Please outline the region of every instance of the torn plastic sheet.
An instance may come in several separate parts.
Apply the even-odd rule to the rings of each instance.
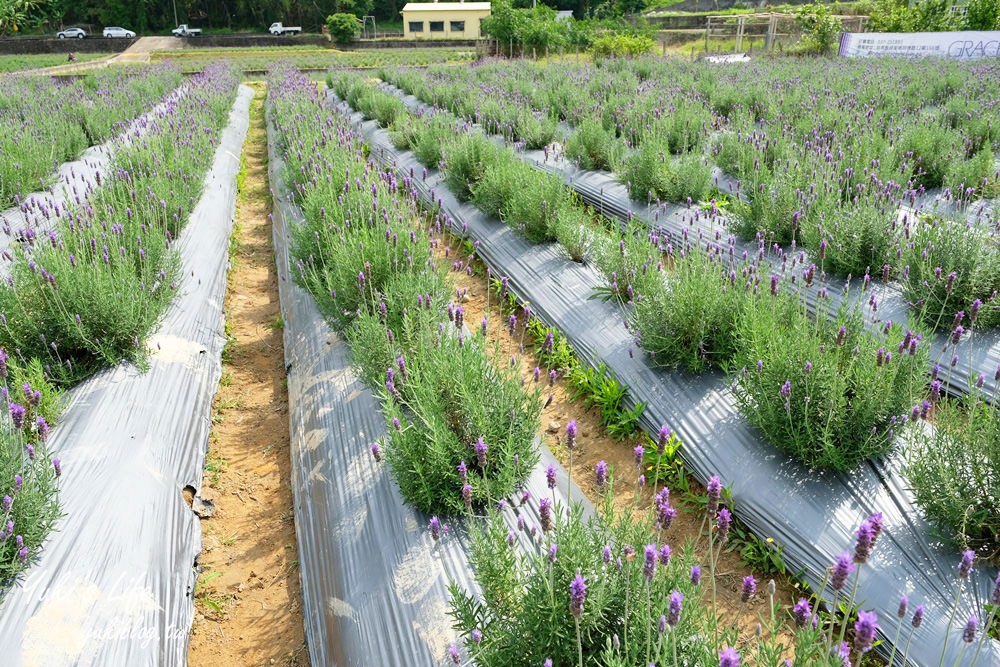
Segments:
[[[309,293],[293,283],[289,270],[290,227],[304,220],[283,180],[283,159],[275,151],[277,130],[268,122],[270,179],[274,201],[274,239],[282,311],[289,401],[293,497],[306,637],[312,665],[436,667],[443,664],[449,644],[459,641],[449,616],[448,584],[453,581],[473,595],[479,591],[468,563],[469,538],[461,522],[452,524],[447,536],[435,544],[428,531],[429,516],[405,504],[387,467],[374,461],[369,446],[387,431],[378,400],[350,368],[350,351],[345,341],[325,323]],[[540,447],[541,461],[524,487],[532,498],[518,510],[532,526],[538,523],[538,499],[551,496],[543,470],[550,462],[565,474],[546,447]],[[587,514],[593,510],[575,484],[570,498],[583,503]],[[562,485],[555,491],[558,502],[565,503],[566,489]],[[512,512],[503,513],[513,529],[517,520]],[[521,534],[521,548],[532,548],[527,536]]]
[[[249,123],[250,88],[240,87],[201,197],[175,247],[182,260],[183,280],[157,334],[150,341],[150,367],[145,373],[126,363],[91,377],[68,392],[69,403],[59,426],[50,434],[50,447],[64,462],[60,499],[64,515],[46,542],[42,554],[0,605],[0,646],[4,647],[3,667],[129,667],[186,665],[192,617],[196,559],[201,551],[201,528],[183,496],[184,487],[200,489],[213,399],[221,373],[221,352],[225,342],[223,312],[231,226],[234,215],[239,158]]]
[[[721,231],[723,243],[730,235],[720,217],[710,221],[705,215],[693,220],[693,210],[683,205],[666,202],[643,202],[632,199],[625,185],[611,172],[584,170],[556,151],[533,150],[517,150],[518,156],[533,167],[561,178],[590,206],[601,215],[624,222],[633,219],[676,235],[704,233],[706,240]],[[947,392],[955,396],[977,390],[983,400],[996,404],[1000,385],[1000,327],[976,331],[957,345],[950,343],[948,331],[928,336],[931,364],[939,364],[944,370],[940,376]],[[873,288],[862,290],[863,278],[857,276],[851,280],[830,276],[808,288],[800,288],[809,308],[815,310],[819,290],[826,286],[829,292],[831,310],[842,304],[842,287],[849,285],[849,300],[859,304],[869,317],[864,320],[872,326],[880,326],[886,322],[905,323],[912,314],[899,283],[881,281],[881,267],[871,267]],[[383,91],[397,96],[411,112],[426,113],[435,108],[397,87],[383,82],[378,85]],[[986,217],[997,214],[999,200],[990,200],[971,205],[965,216],[971,221],[981,213]],[[715,167],[713,171],[714,183],[723,191],[736,195],[738,179],[728,176]],[[917,202],[917,208],[924,210],[939,205],[953,209],[948,202],[939,201],[935,193],[929,193]],[[736,241],[735,248],[738,253],[745,252],[751,257],[757,256],[758,243]],[[762,259],[777,273],[783,273],[780,259],[770,253]],[[865,303],[874,292],[878,303],[874,316]],[[985,377],[981,388],[975,388],[972,383],[980,373]],[[915,209],[904,208],[902,214],[914,215]],[[958,357],[954,367],[950,363],[956,353]]]
[[[856,528],[871,514],[882,511],[885,527],[870,561],[862,567],[858,597],[863,609],[875,609],[883,622],[881,651],[888,648],[899,596],[907,594],[912,604],[926,604],[927,615],[910,648],[910,661],[916,665],[937,665],[957,584],[958,550],[936,541],[902,478],[899,455],[863,464],[849,474],[811,472],[772,447],[741,417],[727,381],[719,372],[693,376],[651,368],[644,353],[633,350],[633,339],[623,322],[624,313],[617,305],[590,298],[605,283],[596,268],[572,262],[565,250],[555,244],[534,245],[469,204],[462,204],[449,192],[436,170],[421,178],[423,168],[411,153],[395,150],[386,132],[369,121],[359,125],[377,160],[402,174],[414,173],[413,182],[428,202],[439,203],[458,229],[467,224],[467,235],[480,242],[479,253],[496,274],[509,276],[512,291],[529,303],[542,320],[565,334],[580,358],[595,367],[602,360],[629,389],[631,401],[648,403],[640,421],[647,432],[655,434],[663,423],[671,427],[684,442],[679,452],[685,464],[702,482],[717,473],[731,489],[737,515],[759,536],[773,537],[783,548],[783,557],[790,571],[801,571],[814,589],[824,582],[824,573],[838,555],[854,546]],[[998,571],[978,565],[965,587],[945,661],[953,665],[961,648],[960,629],[970,614],[981,616]],[[988,640],[980,657],[980,665],[1000,665],[1000,643]],[[351,122],[361,122],[356,113]]]

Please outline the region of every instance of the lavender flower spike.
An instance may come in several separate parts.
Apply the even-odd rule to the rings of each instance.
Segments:
[[[970,645],[975,639],[979,620],[975,615],[969,616],[969,618],[963,632],[963,641]]]
[[[971,573],[975,557],[975,552],[972,550],[967,550],[963,552],[959,568],[959,578],[964,580],[968,578]]]
[[[683,594],[676,590],[671,593],[670,597],[667,622],[670,627],[675,627],[679,621],[680,615],[682,610]]]
[[[845,552],[838,556],[832,569],[831,583],[833,590],[837,591],[843,588],[850,573],[856,568],[851,562],[851,558],[849,552]]]
[[[749,575],[743,578],[741,596],[741,602],[745,603],[753,596],[756,591],[756,581],[752,575]]]
[[[722,487],[720,477],[713,475],[709,480],[707,486],[708,503],[707,508],[707,513],[710,518],[714,518],[718,509],[719,502],[721,498],[721,491]]]
[[[576,617],[579,618],[583,611],[583,606],[585,602],[587,587],[585,578],[578,572],[575,577],[569,585],[570,603],[569,605],[571,614]]]
[[[546,468],[545,474],[546,476],[547,485],[549,489],[555,489],[556,485],[556,478],[557,472],[555,467],[553,464],[549,464]]]
[[[606,461],[602,460],[596,464],[595,471],[595,479],[598,490],[603,492],[607,484],[608,478],[608,465]]]
[[[440,519],[436,516],[432,516],[429,522],[429,526],[431,534],[433,540],[436,541],[440,539]]]
[[[655,544],[646,544],[644,552],[644,562],[643,573],[647,581],[648,582],[652,580],[655,574],[656,569],[657,551]]]
[[[735,649],[731,647],[727,647],[719,653],[719,667],[741,667],[741,657]]]
[[[859,653],[866,653],[871,649],[875,638],[875,634],[878,627],[877,620],[877,615],[874,611],[870,612],[858,611],[858,619],[854,625],[855,634],[854,641],[854,648]]]
[[[566,435],[567,447],[571,450],[575,448],[577,433],[577,424],[575,420],[570,420],[566,426]]]

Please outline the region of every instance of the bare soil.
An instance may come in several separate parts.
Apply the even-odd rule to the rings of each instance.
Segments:
[[[577,444],[572,459],[572,478],[595,505],[601,502],[594,475],[595,465],[603,459],[613,468],[615,480],[614,503],[617,512],[632,507],[639,474],[634,465],[633,448],[639,444],[650,447],[641,431],[625,441],[619,441],[607,434],[600,422],[600,414],[596,408],[585,409],[581,401],[574,402],[565,379],[559,377],[551,391],[554,400],[542,411],[540,436],[564,466],[570,466],[569,453],[564,443],[566,422],[576,420],[578,428]],[[741,642],[752,642],[758,622],[766,634],[770,615],[770,602],[766,591],[769,579],[774,578],[776,586],[775,601],[788,608],[804,594],[789,577],[782,575],[764,575],[751,569],[735,551],[724,550],[716,566],[717,605],[727,623],[739,623]],[[513,338],[507,329],[509,313],[502,312],[496,292],[489,294],[481,260],[474,260],[477,270],[471,277],[464,271],[450,273],[455,287],[463,293],[461,300],[468,326],[478,330],[483,314],[487,313],[489,339],[501,341],[500,357],[495,363],[510,364],[510,356],[517,356],[525,382],[531,384],[535,366],[542,368],[541,382],[547,383],[548,369],[541,364],[534,352],[537,344],[523,328],[523,311],[517,310],[518,324]],[[704,511],[694,501],[695,496],[705,496],[705,489],[688,474],[689,493],[686,497],[674,489],[670,500],[679,513],[662,537],[663,541],[678,549],[690,542],[695,543],[702,562],[703,582],[707,584],[707,535],[703,527]],[[442,246],[437,252],[438,261],[448,266],[465,256],[461,240],[445,236],[445,242],[450,244],[448,258]],[[752,574],[757,578],[758,592],[745,604],[741,604],[742,578]],[[651,477],[638,505],[640,512],[651,511],[651,502],[655,493]],[[793,645],[793,631],[786,625],[778,639],[788,647]],[[656,490],[664,486],[662,480]]]
[[[215,400],[212,431],[202,495],[215,503],[215,515],[202,521],[204,544],[189,655],[190,667],[307,666],[290,476],[289,427],[279,300],[269,214],[271,209],[267,173],[267,148],[263,114],[264,86],[256,86],[257,92],[251,107],[251,125],[244,148],[244,178],[237,205],[233,260],[226,299],[227,327],[231,339],[224,356],[223,377]]]

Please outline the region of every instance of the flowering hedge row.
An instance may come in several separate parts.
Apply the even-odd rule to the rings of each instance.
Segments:
[[[929,244],[921,235],[926,217],[956,217],[964,225],[966,209],[980,210],[975,200],[1000,194],[996,157],[1000,131],[977,110],[993,107],[1000,92],[1000,78],[994,70],[977,64],[943,63],[930,72],[920,62],[862,61],[831,68],[817,61],[774,61],[748,68],[720,69],[708,63],[639,60],[602,62],[595,65],[482,64],[472,68],[432,68],[426,72],[385,68],[380,75],[426,102],[442,106],[468,119],[499,90],[517,96],[537,112],[568,121],[575,128],[566,142],[566,153],[586,168],[613,169],[638,200],[682,202],[708,195],[707,158],[738,179],[738,197],[731,203],[727,225],[742,238],[787,244],[793,241],[808,249],[821,271],[837,275],[887,274],[902,280],[909,300],[928,324],[945,326],[954,314],[979,298],[992,321],[996,319],[999,263],[993,256],[996,212],[983,214],[962,234],[964,247],[974,246],[975,267],[957,253],[954,244]],[[963,274],[948,305],[935,296],[952,270]],[[927,189],[945,187],[939,209],[927,203]],[[901,207],[917,208],[921,215],[900,215]]]
[[[688,549],[682,553],[661,542],[675,515],[666,488],[657,493],[648,512],[638,513],[635,505],[616,515],[609,492],[603,512],[585,521],[577,507],[568,512],[548,498],[541,499],[537,522],[521,510],[516,498],[500,499],[484,524],[473,522],[471,561],[483,594],[473,595],[453,585],[452,616],[464,636],[468,658],[483,666],[576,664],[612,667],[641,664],[700,664],[730,667],[741,664],[779,664],[789,649],[775,637],[783,621],[790,618],[795,625],[795,665],[856,665],[873,646],[880,621],[874,612],[860,610],[855,622],[826,613],[823,608],[853,608],[857,574],[871,556],[882,527],[881,515],[874,515],[859,528],[854,552],[839,556],[817,596],[801,599],[788,611],[771,602],[771,619],[751,638],[739,638],[738,622],[720,618],[715,602],[715,566],[718,551],[726,543],[731,522],[729,510],[721,506],[722,486],[718,478],[710,479],[707,496],[708,545],[702,560],[709,577],[702,586],[702,568]],[[926,610],[920,604],[909,618],[909,600],[901,598],[897,620],[882,619],[883,633],[897,632],[893,644],[899,644],[905,622],[909,637],[920,628]],[[464,164],[491,163],[488,145],[473,137],[476,150],[460,148],[461,135],[443,147],[443,166],[447,177],[452,155],[471,153],[477,160],[460,159]],[[975,662],[984,641],[981,618],[974,616],[961,623],[962,652]],[[597,488],[610,492],[614,473],[601,461],[593,472]],[[635,241],[627,237],[608,246],[607,239],[597,242],[603,252],[625,256]],[[972,566],[973,554],[964,554],[956,588],[958,597]],[[758,583],[751,575],[742,582],[741,599],[744,604],[757,593]],[[476,183],[462,181],[455,192],[475,198]],[[404,136],[418,136],[429,129],[416,120]],[[559,484],[558,471],[552,466],[546,472],[550,489]],[[456,646],[449,649],[453,664],[464,663],[463,651]],[[433,539],[443,539],[440,524],[432,519],[430,529]],[[856,343],[857,331],[846,332],[840,344]],[[614,294],[629,293],[622,285],[610,285]],[[645,457],[641,446],[635,452],[638,467]],[[993,596],[1000,601],[1000,577]],[[988,626],[993,612],[986,610]]]
[[[60,163],[75,158],[87,147],[108,140],[119,127],[144,112],[180,83],[180,72],[173,66],[160,65],[108,69],[63,82],[50,77],[28,76],[5,77],[0,96],[0,210],[19,200],[18,196],[44,188],[48,180]]]
[[[179,261],[172,245],[199,197],[204,176],[212,162],[219,133],[226,124],[239,80],[229,68],[215,67],[188,81],[184,95],[173,96],[164,109],[148,119],[145,133],[116,150],[109,177],[88,187],[78,206],[49,210],[27,202],[28,226],[22,233],[22,242],[4,256],[8,278],[0,284],[0,376],[4,377],[3,404],[11,421],[0,420],[0,519],[0,590],[38,554],[59,513],[55,480],[61,471],[61,461],[51,458],[44,445],[48,430],[58,414],[58,387],[65,387],[100,369],[126,359],[141,364],[147,355],[146,340],[161,319],[177,286]]]
[[[508,495],[525,480],[539,458],[534,444],[541,408],[539,384],[524,389],[515,357],[508,367],[486,335],[488,322],[464,322],[463,293],[453,292],[445,273],[435,262],[432,251],[440,245],[445,220],[439,214],[430,219],[418,209],[410,181],[379,170],[364,156],[364,145],[324,102],[314,86],[296,72],[278,69],[270,76],[271,117],[283,136],[287,171],[307,219],[293,231],[292,253],[296,265],[295,280],[311,292],[324,315],[346,334],[360,375],[380,397],[389,430],[382,443],[373,445],[373,455],[386,459],[406,500],[425,512],[455,514]],[[453,270],[471,270],[474,254],[454,258]]]

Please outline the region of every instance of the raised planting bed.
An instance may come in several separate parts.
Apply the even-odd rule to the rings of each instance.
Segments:
[[[108,251],[107,265],[100,244],[93,256],[76,254],[76,267],[109,266],[105,275],[96,269],[87,281],[95,298],[104,289],[104,298],[138,305],[143,289],[117,281],[125,276],[122,253],[134,262],[153,261],[152,243],[166,248],[178,284],[163,286],[173,297],[154,304],[162,309],[152,320],[152,328],[133,341],[141,367],[124,361],[73,385],[62,420],[48,437],[48,452],[59,459],[65,473],[60,481],[61,518],[44,544],[32,546],[30,565],[0,603],[0,633],[10,665],[186,664],[201,529],[189,503],[201,485],[212,400],[221,373],[220,354],[225,341],[221,305],[225,287],[229,231],[235,203],[236,177],[252,91],[241,88],[231,72],[219,68],[189,82],[184,100],[159,113],[141,143],[115,152],[117,169],[93,195],[100,202],[126,178],[139,189],[130,218],[116,222],[109,212],[109,235],[133,220],[151,252],[131,254],[127,243]],[[65,247],[75,243],[73,231],[93,229],[87,211],[73,207],[54,231]],[[158,202],[172,188],[194,194],[194,201],[168,220]],[[96,308],[83,309],[83,327],[98,327]],[[70,297],[73,274],[68,273],[55,282]],[[177,128],[193,126],[205,139],[183,138]],[[155,195],[156,207],[145,207],[142,200]],[[174,242],[164,243],[169,228]]]
[[[866,608],[876,606],[882,618],[893,618],[900,588],[889,589],[904,580],[907,594],[934,609],[914,638],[910,657],[921,656],[919,664],[935,662],[941,651],[954,595],[954,566],[958,561],[957,551],[932,547],[927,525],[918,518],[910,496],[899,482],[898,458],[863,465],[847,475],[813,474],[778,455],[736,417],[735,402],[720,377],[710,374],[694,378],[652,370],[641,354],[635,354],[630,333],[621,323],[621,313],[614,305],[584,300],[588,294],[602,292],[607,284],[593,269],[570,262],[563,249],[531,245],[508,228],[486,218],[445,191],[445,181],[431,171],[425,181],[424,167],[409,154],[396,152],[386,132],[369,123],[363,126],[375,156],[404,174],[414,174],[413,181],[425,197],[453,217],[456,228],[467,229],[496,275],[509,275],[515,290],[548,322],[564,330],[582,356],[593,364],[602,359],[633,392],[634,400],[648,403],[642,418],[643,426],[653,433],[663,423],[672,424],[685,444],[680,454],[702,480],[715,472],[731,484],[737,510],[758,533],[773,536],[786,548],[785,554],[792,567],[803,567],[812,586],[819,587],[824,571],[851,540],[851,531],[867,516],[881,511],[888,543],[882,542],[860,578],[860,596]],[[988,568],[977,570],[956,616],[961,620],[971,613],[982,614],[983,603],[991,598],[996,571]],[[961,650],[951,637],[951,662]]]

